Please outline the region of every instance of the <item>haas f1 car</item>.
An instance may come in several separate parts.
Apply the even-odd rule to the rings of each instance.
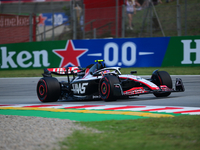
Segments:
[[[105,101],[111,101],[123,98],[129,98],[130,96],[134,96],[144,94],[149,94],[151,93],[157,97],[165,97],[169,96],[173,92],[181,92],[185,91],[182,80],[180,78],[176,78],[175,89],[173,89],[172,80],[169,74],[165,71],[161,71],[155,70],[152,74],[151,79],[145,79],[138,76],[132,75],[138,72],[132,70],[131,73],[127,75],[122,75],[120,71],[120,67],[106,67],[102,60],[97,60],[95,64],[92,64],[83,69],[80,67],[53,68],[44,69],[43,77],[38,81],[37,88],[37,96],[41,102],[54,102],[58,100],[70,100],[101,99]],[[66,81],[59,82],[56,78],[52,77],[52,74],[61,75],[66,75]]]

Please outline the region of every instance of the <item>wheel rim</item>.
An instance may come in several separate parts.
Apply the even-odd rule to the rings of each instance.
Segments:
[[[39,93],[42,97],[44,95],[45,91],[45,89],[43,85],[40,85],[39,88]]]
[[[103,95],[106,95],[107,93],[107,86],[105,82],[103,82],[101,86],[101,91]]]
[[[105,100],[109,98],[110,94],[110,87],[109,83],[105,80],[101,83],[100,88],[100,94],[102,99]]]

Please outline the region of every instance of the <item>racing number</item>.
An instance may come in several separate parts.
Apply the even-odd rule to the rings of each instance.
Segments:
[[[87,83],[81,83],[77,84],[72,84],[73,89],[71,89],[75,92],[74,93],[80,94],[84,94],[86,89],[86,86],[89,84]]]
[[[123,65],[130,66],[134,65],[136,61],[136,45],[132,42],[126,42],[122,45],[121,56],[121,60],[123,64]],[[106,64],[110,66],[114,66],[118,63],[118,65],[121,66],[118,62],[119,50],[119,49],[117,44],[113,42],[110,42],[106,44],[104,48],[104,59]],[[113,54],[113,58],[111,61],[109,58],[109,54],[111,53],[110,50],[112,50]],[[128,48],[129,48],[131,53],[130,56],[130,60],[128,60]]]

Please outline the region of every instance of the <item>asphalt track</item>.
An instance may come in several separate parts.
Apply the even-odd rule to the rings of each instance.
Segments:
[[[150,94],[136,96],[130,99],[122,99],[112,102],[105,102],[101,100],[96,100],[74,101],[60,101],[52,103],[47,103],[50,104],[68,104],[95,105],[134,105],[157,106],[173,106],[196,107],[200,107],[200,75],[173,75],[172,77],[173,83],[174,85],[176,77],[182,78],[185,88],[185,92],[182,92],[172,93],[169,97],[165,98],[156,98],[154,95]],[[29,78],[0,78],[0,104],[43,104],[38,100],[36,92],[36,87],[37,83],[40,78],[38,77],[31,77]],[[60,78],[59,76],[58,80],[63,81],[61,80],[66,80],[66,78]],[[150,78],[147,76],[145,76],[145,78]]]

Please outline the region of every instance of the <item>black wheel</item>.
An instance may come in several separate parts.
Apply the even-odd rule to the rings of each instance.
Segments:
[[[42,78],[38,81],[37,88],[37,95],[40,101],[43,102],[54,102],[58,100],[60,95],[60,85],[57,79],[52,77],[44,77],[46,78]]]
[[[105,76],[100,80],[99,85],[99,92],[101,99],[103,99],[105,101],[114,101],[118,98],[115,96],[114,89],[114,84],[119,83],[119,79],[115,76],[111,75],[107,75]]]
[[[166,85],[167,87],[172,89],[172,80],[169,74],[167,73],[169,72],[163,71],[155,71],[157,72],[152,75],[152,79],[155,84],[159,86],[162,85]],[[153,94],[157,97],[166,97],[170,95],[171,93],[172,92],[168,92],[162,93],[157,92]]]

